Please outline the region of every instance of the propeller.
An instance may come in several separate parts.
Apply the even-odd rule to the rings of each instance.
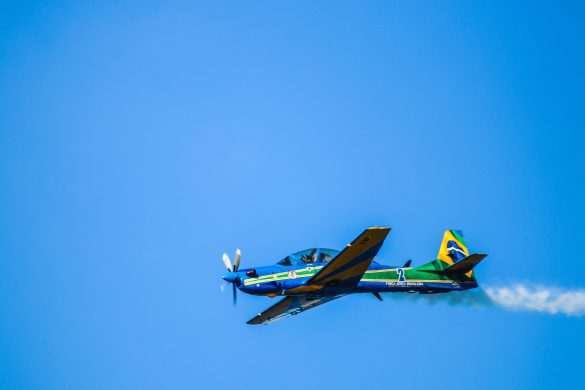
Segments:
[[[238,249],[236,249],[235,254],[233,266],[227,253],[223,253],[222,260],[227,269],[230,274],[236,272],[239,268],[241,256],[241,251]],[[235,307],[237,300],[237,286],[238,280],[241,284],[241,280],[236,276],[227,276],[229,275],[224,276],[224,280],[232,284],[233,298],[233,303]],[[225,284],[219,287],[223,293],[226,285]]]
[[[231,262],[227,253],[224,253],[222,259],[224,264],[228,270],[229,272],[233,272],[233,270]]]
[[[235,271],[236,273],[239,268],[240,263],[241,253],[240,249],[236,249],[235,253],[234,264],[234,273]]]

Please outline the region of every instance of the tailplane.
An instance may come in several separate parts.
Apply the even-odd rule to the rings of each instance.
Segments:
[[[460,261],[442,270],[434,271],[438,274],[445,275],[462,275],[467,273],[469,277],[472,277],[472,274],[468,274],[472,272],[473,268],[487,256],[486,254],[473,254]]]

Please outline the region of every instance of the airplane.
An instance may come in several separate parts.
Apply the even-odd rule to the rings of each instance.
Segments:
[[[387,227],[369,227],[341,251],[325,248],[312,248],[300,251],[287,256],[274,265],[242,269],[239,269],[241,250],[236,250],[233,266],[227,254],[223,253],[223,261],[228,271],[222,278],[233,286],[233,299],[235,305],[237,289],[245,293],[271,297],[284,296],[284,298],[247,322],[252,325],[271,323],[289,316],[294,315],[347,295],[358,293],[371,293],[382,302],[380,293],[397,292],[432,294],[466,290],[478,287],[473,268],[485,258],[486,254],[470,254],[461,230],[448,230],[444,233],[437,259],[417,267],[411,267],[411,260],[406,261],[403,267],[378,264],[374,259],[391,229]]]

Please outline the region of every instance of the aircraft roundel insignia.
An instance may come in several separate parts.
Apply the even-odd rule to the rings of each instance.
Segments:
[[[293,279],[297,278],[297,274],[295,270],[292,270],[288,271],[288,274],[291,279]]]

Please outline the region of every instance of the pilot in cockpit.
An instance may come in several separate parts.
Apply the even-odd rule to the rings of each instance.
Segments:
[[[316,250],[314,249],[308,253],[306,254],[301,257],[301,261],[306,264],[313,263],[315,262],[315,254]]]

